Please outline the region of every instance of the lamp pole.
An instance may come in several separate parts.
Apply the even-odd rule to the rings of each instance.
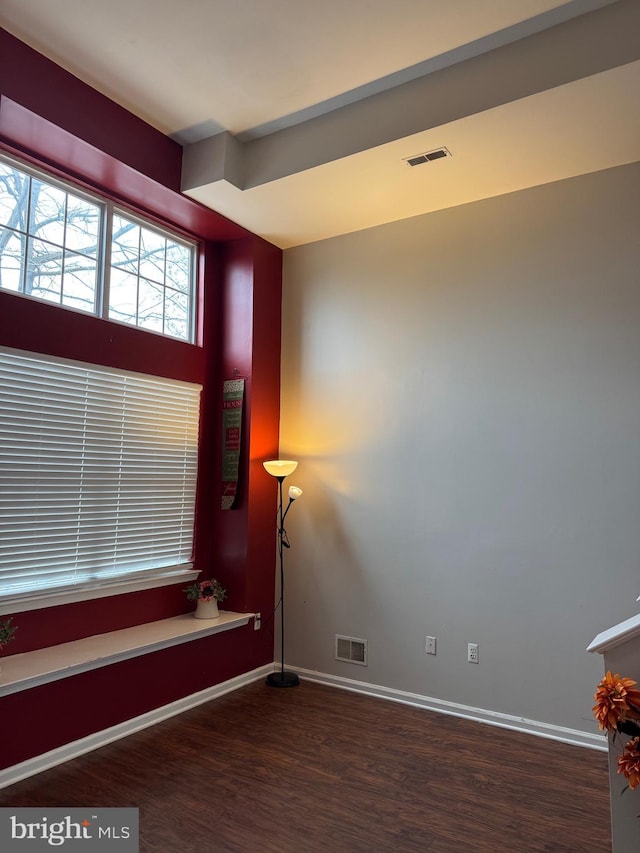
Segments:
[[[284,665],[285,637],[284,602],[284,548],[290,546],[286,540],[286,533],[284,527],[284,521],[294,499],[303,493],[295,487],[291,487],[290,491],[289,502],[285,511],[283,504],[283,482],[286,476],[294,470],[298,463],[274,461],[264,463],[264,468],[278,480],[278,551],[280,575],[281,644],[281,662],[280,671],[271,673],[266,677],[266,685],[274,687],[292,687],[299,684],[299,677],[295,672],[285,671]]]

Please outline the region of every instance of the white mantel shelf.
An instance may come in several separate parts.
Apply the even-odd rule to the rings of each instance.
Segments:
[[[219,618],[211,620],[196,619],[191,613],[94,636],[47,648],[15,655],[0,657],[0,697],[115,663],[246,625],[255,614],[220,611]]]
[[[640,614],[637,614],[632,617],[604,631],[597,635],[587,648],[588,652],[598,653],[602,654],[627,642],[632,639],[640,637]]]

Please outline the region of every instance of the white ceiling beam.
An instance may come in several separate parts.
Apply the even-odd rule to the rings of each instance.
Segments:
[[[243,143],[228,133],[222,133],[185,147],[183,166],[183,190],[187,191],[225,181],[240,189],[250,189],[503,105],[640,59],[640,4],[635,0],[620,1],[456,64],[275,132]]]

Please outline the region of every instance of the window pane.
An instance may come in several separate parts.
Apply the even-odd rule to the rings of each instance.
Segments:
[[[167,282],[172,287],[185,293],[189,292],[190,288],[192,251],[188,247],[168,241],[167,244],[167,269],[166,274]]]
[[[57,187],[50,186],[33,178],[31,194],[31,210],[29,231],[33,235],[61,246],[64,242],[64,230],[66,193]]]
[[[161,332],[163,331],[163,287],[140,278],[139,291],[138,323],[141,327]]]
[[[165,270],[165,249],[166,239],[161,235],[143,228],[141,231],[140,250],[140,275],[146,278],[160,283],[164,282]]]
[[[67,306],[92,313],[95,313],[95,301],[97,282],[97,264],[95,259],[81,255],[65,252],[64,263],[63,288],[62,303]]]
[[[65,247],[74,251],[83,252],[95,256],[98,251],[100,220],[100,207],[85,200],[69,195],[67,201],[67,219],[65,239]]]
[[[139,226],[118,215],[114,215],[111,254],[111,263],[122,268],[134,273],[138,273],[140,230]]]
[[[135,325],[137,324],[137,295],[138,281],[137,276],[126,273],[114,267],[111,272],[109,296],[109,318]]]
[[[28,206],[29,188],[29,177],[18,171],[7,164],[0,163],[0,224],[25,232],[26,228],[26,218]]]
[[[165,297],[165,333],[184,340],[187,340],[189,336],[189,303],[188,294],[181,293],[167,289]]]
[[[112,283],[109,304],[109,317],[133,323],[132,314],[132,300],[129,296],[128,304],[119,304],[120,289],[124,287],[123,298],[133,290],[133,282],[127,282],[120,273],[126,271],[139,276],[137,299],[137,326],[189,341],[191,337],[191,323],[193,276],[192,271],[194,252],[193,247],[182,244],[158,231],[130,222],[124,214],[116,214],[114,218],[114,226],[112,250]]]
[[[10,230],[0,228],[0,288],[19,292],[22,287],[23,278],[24,238],[20,238]]]
[[[28,249],[25,293],[48,301],[61,302],[62,275],[62,250],[57,247],[39,240],[30,239]]]

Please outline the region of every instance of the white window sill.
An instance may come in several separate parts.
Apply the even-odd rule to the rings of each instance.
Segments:
[[[55,590],[48,590],[44,592],[32,592],[22,595],[7,597],[0,602],[0,616],[100,598],[182,583],[191,583],[201,574],[193,569],[190,563],[154,570],[148,570],[138,575],[106,581],[99,585],[93,583],[85,587],[78,585],[71,589]]]
[[[220,611],[220,616],[214,620],[197,619],[190,613],[146,624],[98,635],[35,651],[0,657],[0,697],[28,689],[152,652],[246,625],[255,614]]]

